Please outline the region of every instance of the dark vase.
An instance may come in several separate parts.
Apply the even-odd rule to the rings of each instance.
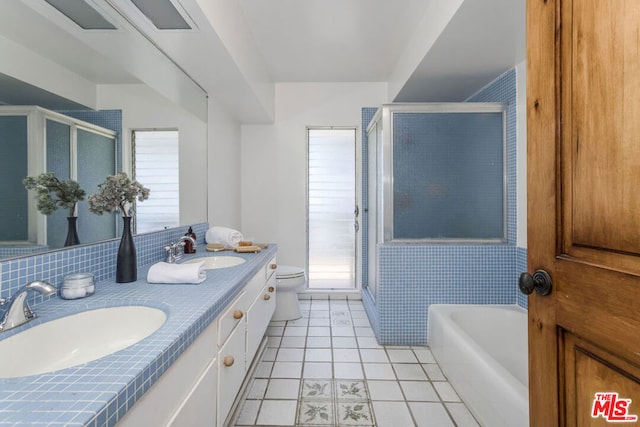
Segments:
[[[137,280],[137,268],[136,251],[135,246],[131,232],[131,217],[123,217],[123,229],[117,257],[116,274],[116,283],[129,283]]]
[[[77,232],[77,217],[67,217],[68,223],[68,231],[66,239],[64,246],[66,247],[80,244],[79,238]]]

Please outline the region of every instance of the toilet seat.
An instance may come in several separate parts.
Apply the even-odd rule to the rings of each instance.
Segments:
[[[279,265],[276,270],[276,279],[290,279],[304,277],[305,273],[304,269],[297,267],[289,266],[285,266]]]

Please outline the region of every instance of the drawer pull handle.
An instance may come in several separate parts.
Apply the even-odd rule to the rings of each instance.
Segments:
[[[233,314],[234,319],[236,319],[238,320],[243,318],[244,314],[242,311],[243,310],[235,310]]]
[[[269,294],[265,294],[264,297],[263,297],[265,301],[266,301],[270,300],[271,296]]]
[[[233,356],[225,356],[223,360],[223,363],[225,367],[230,367],[234,364],[235,360]]]
[[[275,290],[276,289],[272,286],[271,286],[269,287],[268,288],[268,292],[273,293]]]
[[[277,269],[277,264],[274,263],[270,265],[270,268],[273,270]]]

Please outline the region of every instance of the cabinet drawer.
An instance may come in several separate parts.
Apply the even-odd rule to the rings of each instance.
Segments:
[[[218,320],[219,329],[218,330],[218,346],[222,346],[225,342],[232,331],[238,324],[243,324],[249,304],[245,296],[245,291],[243,290],[229,306],[219,315]]]
[[[251,364],[268,326],[271,318],[275,309],[276,297],[275,288],[271,286],[270,281],[262,289],[258,296],[247,312],[247,335],[246,348],[247,350],[246,363],[247,370]]]
[[[244,380],[246,371],[245,366],[245,331],[244,324],[237,326],[233,331],[222,348],[218,351],[218,387],[217,398],[218,426],[223,426],[229,412],[234,402],[238,392]]]
[[[215,425],[216,419],[216,405],[213,404],[216,398],[217,382],[217,359],[214,359],[209,365],[194,387],[178,409],[168,424],[169,427],[192,427],[211,426]]]
[[[265,271],[265,277],[264,275],[265,280],[269,279],[275,272],[277,267],[277,260],[275,255],[264,267]]]
[[[247,296],[247,300],[250,306],[261,291],[265,284],[265,280],[263,276],[262,272],[257,272],[254,276],[248,283],[245,288],[245,292]]]

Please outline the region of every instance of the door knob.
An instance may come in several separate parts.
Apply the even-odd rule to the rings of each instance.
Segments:
[[[529,273],[525,272],[520,275],[519,284],[520,291],[524,294],[529,295],[535,290],[542,296],[548,295],[551,292],[552,284],[551,278],[547,272],[543,270],[537,270],[532,277]]]

